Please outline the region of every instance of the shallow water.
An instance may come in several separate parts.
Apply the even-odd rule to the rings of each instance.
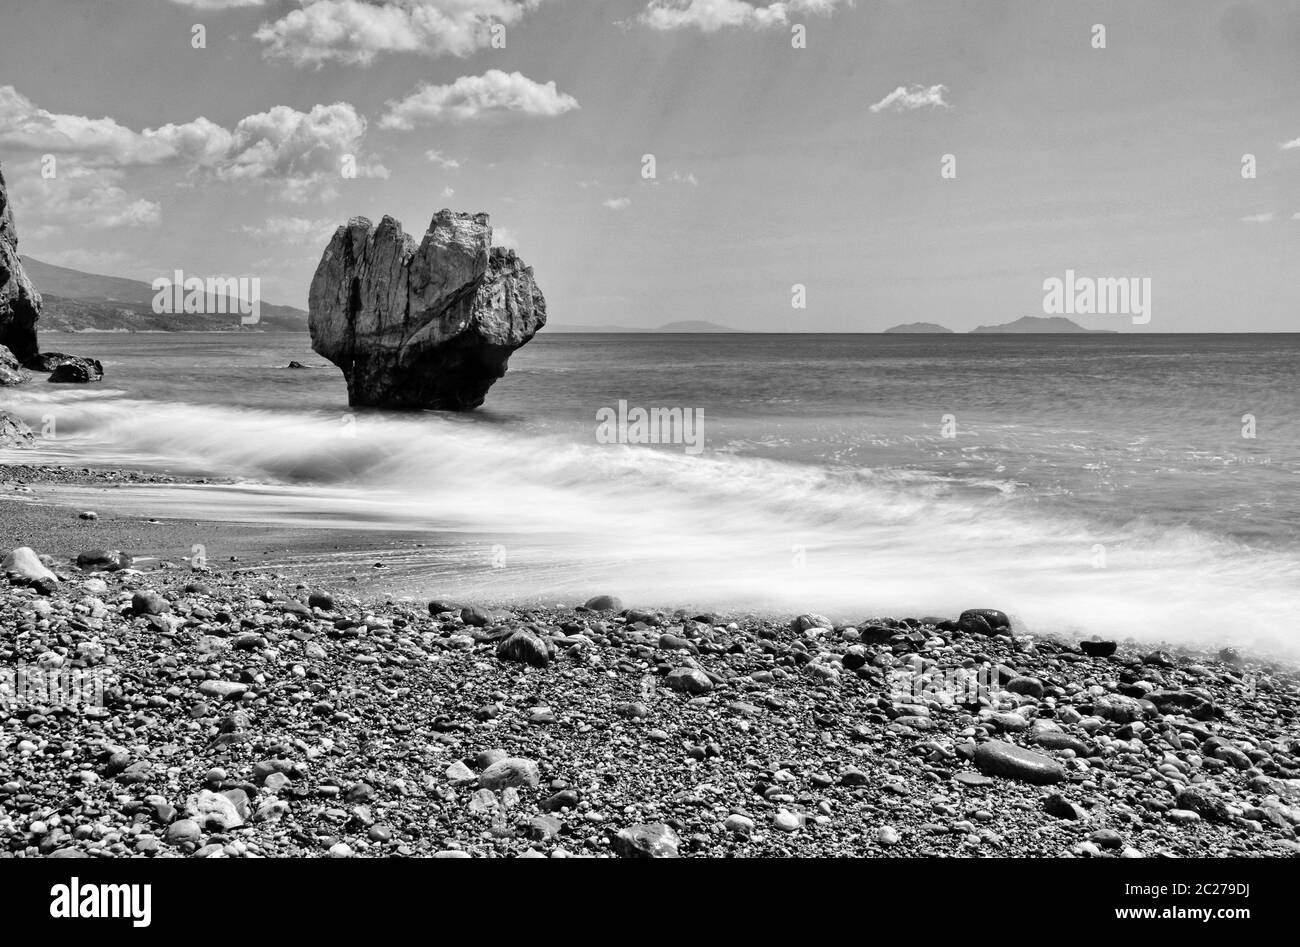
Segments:
[[[1300,506],[1293,501],[1300,464],[1300,340],[1284,335],[1014,337],[543,335],[518,352],[483,410],[469,415],[349,413],[341,374],[311,353],[306,336],[243,335],[46,336],[44,348],[91,352],[105,362],[105,383],[79,388],[32,384],[0,394],[0,406],[51,432],[30,460],[127,466],[234,479],[236,484],[117,489],[97,502],[151,515],[270,522],[411,537],[384,580],[414,594],[474,594],[501,600],[571,599],[607,589],[636,602],[705,607],[821,611],[850,620],[873,614],[950,614],[971,606],[1001,607],[1029,628],[1179,639],[1288,642],[1300,604]],[[703,411],[704,450],[598,443],[596,413],[622,399],[635,406]],[[1246,414],[1254,415],[1255,438],[1242,437]],[[283,369],[291,358],[315,366],[307,371]]]

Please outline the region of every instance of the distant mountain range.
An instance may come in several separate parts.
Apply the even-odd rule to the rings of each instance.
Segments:
[[[21,262],[43,300],[39,329],[49,331],[286,331],[306,332],[308,312],[291,307],[260,303],[260,321],[254,326],[241,326],[236,297],[207,297],[203,313],[154,312],[153,303],[156,292],[150,284],[142,281],[95,274],[49,264],[24,255]]]
[[[308,312],[292,307],[261,303],[260,321],[256,326],[242,327],[235,298],[209,297],[202,314],[154,312],[155,289],[147,282],[90,273],[45,263],[30,257],[22,257],[24,267],[43,299],[40,328],[49,331],[243,331],[307,332]],[[735,333],[743,331],[704,320],[675,321],[654,328],[607,325],[548,324],[544,331],[558,333]],[[975,334],[1082,333],[1107,333],[1115,330],[1085,328],[1064,317],[1029,317],[1001,325],[976,327]],[[934,323],[918,322],[886,328],[885,334],[953,334],[953,330]]]
[[[1118,330],[1084,328],[1066,317],[1043,317],[1027,316],[1005,324],[989,326],[980,326],[970,331],[974,334],[1019,334],[1114,333]],[[932,323],[911,323],[884,330],[888,334],[933,334],[952,333],[951,329]]]

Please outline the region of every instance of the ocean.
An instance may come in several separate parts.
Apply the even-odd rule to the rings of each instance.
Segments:
[[[0,406],[50,434],[32,451],[3,453],[3,461],[123,466],[230,480],[226,483],[65,489],[100,506],[148,516],[287,524],[353,535],[378,531],[393,541],[375,589],[386,594],[557,603],[610,591],[632,604],[757,612],[820,612],[848,622],[872,616],[952,616],[968,606],[1001,608],[1027,630],[1292,649],[1292,625],[1300,614],[1300,506],[1295,500],[1300,461],[1300,336],[1263,334],[1014,336],[546,334],[516,353],[482,409],[470,414],[351,412],[341,372],[312,353],[306,335],[256,334],[43,335],[43,348],[95,355],[105,363],[105,381],[91,386],[31,385],[0,391]],[[622,409],[676,409],[698,422],[699,443],[607,443],[599,420],[616,414]],[[326,566],[306,555],[297,567]]]

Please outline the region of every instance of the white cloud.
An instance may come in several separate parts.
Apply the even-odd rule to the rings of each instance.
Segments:
[[[202,117],[180,125],[172,124],[136,132],[107,117],[96,119],[77,115],[53,113],[40,108],[10,85],[0,86],[0,145],[53,153],[74,153],[89,161],[122,165],[153,165],[182,160],[205,163],[216,159],[231,146],[231,132]]]
[[[630,199],[625,197],[607,199],[602,202],[602,206],[614,211],[620,211],[627,208],[632,203]]]
[[[443,188],[443,190],[440,195],[444,199],[449,199],[454,197],[455,192],[453,188],[449,186]]]
[[[437,86],[426,84],[402,100],[389,102],[387,111],[380,119],[380,126],[388,129],[409,130],[421,124],[445,120],[466,121],[509,113],[548,117],[557,116],[578,108],[577,99],[558,91],[554,81],[541,84],[517,72],[507,73],[493,68],[480,76],[462,76],[450,84]]]
[[[348,103],[336,103],[332,105],[316,105],[307,113],[283,105],[241,119],[233,129],[231,150],[214,171],[221,180],[280,180],[286,183],[285,197],[292,200],[298,190],[341,180],[345,158],[355,163],[356,176],[366,178],[387,178],[389,171],[380,164],[366,161],[360,152],[367,121]]]
[[[161,222],[161,205],[129,192],[119,184],[121,172],[116,170],[93,170],[82,168],[68,168],[49,180],[37,174],[11,176],[10,187],[19,218],[20,235],[31,240],[45,240],[70,231],[98,230],[125,227],[150,227]]]
[[[693,187],[698,186],[698,181],[694,174],[689,172],[684,174],[680,172],[674,171],[669,178],[670,182],[686,184]]]
[[[253,36],[266,45],[265,55],[289,60],[297,65],[320,65],[328,61],[354,65],[369,65],[380,53],[409,52],[435,56],[446,54],[464,57],[491,44],[493,25],[505,27],[518,22],[527,12],[537,7],[541,0],[386,0],[377,3],[360,0],[300,0],[302,6],[273,22],[264,23]]]
[[[1282,143],[1279,147],[1283,150],[1289,150],[1300,149],[1300,138],[1296,138],[1296,139]]]
[[[510,228],[498,226],[493,226],[492,246],[499,246],[518,250],[519,244],[518,238],[515,232]]]
[[[341,177],[344,157],[352,156],[358,177],[388,177],[387,168],[364,157],[362,148],[367,122],[350,104],[317,105],[305,113],[284,105],[243,118],[230,130],[202,117],[183,124],[172,124],[137,132],[108,117],[96,119],[44,110],[10,86],[0,86],[0,145],[71,156],[86,167],[178,165],[191,171],[204,170],[220,181],[261,180],[281,182],[286,200],[328,196],[330,181]]]
[[[665,31],[688,28],[696,28],[705,32],[714,32],[724,28],[743,27],[758,29],[788,24],[794,15],[808,14],[829,15],[840,5],[853,6],[853,0],[784,0],[763,4],[746,0],[651,0],[638,18],[644,24],[652,28]]]
[[[949,91],[945,85],[938,84],[927,87],[920,85],[900,86],[879,101],[869,107],[871,112],[876,113],[883,111],[909,111],[929,107],[937,107],[950,108],[950,104],[944,100],[944,94]]]
[[[441,168],[446,169],[456,169],[460,167],[460,161],[447,157],[441,152],[435,149],[431,149],[425,152],[425,158],[432,163]]]
[[[286,216],[271,216],[260,226],[242,226],[241,231],[255,239],[293,245],[311,243],[325,243],[341,222],[327,219],[312,220],[307,218]]]
[[[1244,216],[1239,218],[1240,222],[1249,223],[1265,223],[1272,222],[1275,218],[1275,213],[1271,211]]]

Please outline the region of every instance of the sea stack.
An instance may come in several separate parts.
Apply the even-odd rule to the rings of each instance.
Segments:
[[[487,213],[469,214],[443,209],[436,214],[418,245],[393,217],[385,216],[377,226],[362,216],[337,229],[323,255],[311,285],[309,326],[314,350],[337,365],[346,376],[350,405],[396,409],[472,410],[482,404],[491,385],[506,373],[509,356],[533,337],[546,321],[546,304],[529,268],[509,249],[491,246],[492,233]]]
[[[25,273],[18,252],[17,232],[2,171],[0,171],[0,347],[7,348],[18,362],[24,363],[38,355],[36,324],[40,314],[41,297]]]

